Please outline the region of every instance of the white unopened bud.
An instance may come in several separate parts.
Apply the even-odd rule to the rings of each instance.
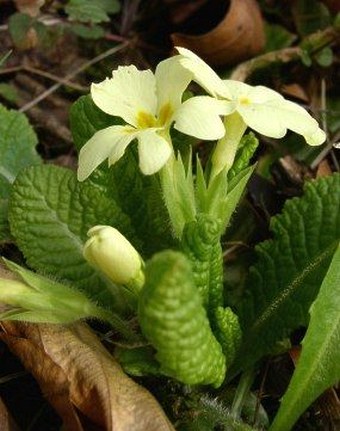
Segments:
[[[83,250],[83,254],[86,260],[93,266],[100,270],[111,279],[114,283],[137,287],[136,284],[142,288],[144,280],[144,276],[142,268],[143,262],[140,256],[136,250],[126,238],[116,229],[110,226],[103,226],[99,225],[92,228],[88,232],[89,239],[86,243]]]

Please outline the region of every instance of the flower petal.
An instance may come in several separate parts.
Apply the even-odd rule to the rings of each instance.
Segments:
[[[236,105],[230,102],[215,99],[208,96],[198,96],[189,99],[183,103],[174,115],[174,127],[181,132],[194,137],[205,140],[212,140],[219,139],[225,135],[225,129],[223,123],[220,117],[222,115],[229,114],[235,110]]]
[[[122,118],[128,123],[137,127],[137,119],[138,113],[143,112],[155,115],[157,107],[156,88],[156,82],[155,77],[150,70],[139,71],[135,66],[122,66],[113,72],[113,76],[110,80],[109,78],[97,84],[92,84],[91,91],[92,98],[94,102],[98,107],[109,115],[118,116]]]
[[[283,98],[277,98],[257,103],[252,103],[248,105],[239,105],[238,111],[248,126],[262,134],[274,138],[280,138],[284,136],[289,129],[305,137],[306,141],[311,145],[320,145],[325,140],[325,136],[319,127],[317,121],[303,108],[295,103],[288,101]]]
[[[203,87],[208,93],[215,97],[219,96],[224,98],[231,99],[231,95],[221,79],[212,68],[199,57],[191,51],[185,48],[181,47],[175,47],[180,54],[182,59],[179,60],[183,67],[193,73],[193,80]]]
[[[310,135],[304,135],[304,137],[307,143],[312,146],[317,146],[323,144],[326,140],[326,134],[322,129],[318,128],[316,132]]]
[[[165,106],[169,104],[174,112],[181,103],[183,93],[192,79],[193,74],[182,66],[179,61],[180,57],[178,54],[177,56],[170,58],[159,63],[155,72],[157,90],[158,102],[158,112]]]
[[[230,94],[230,98],[234,100],[239,98],[242,97],[247,97],[251,91],[253,87],[240,81],[232,80],[223,80],[223,82],[225,86],[228,90]]]
[[[264,102],[277,100],[278,101],[285,101],[284,97],[281,94],[274,90],[264,86],[259,85],[254,87],[249,86],[247,87],[250,87],[250,91],[249,96],[254,103],[264,103]]]
[[[79,181],[85,180],[105,159],[110,157],[110,163],[113,164],[112,160],[116,161],[123,155],[125,150],[128,145],[136,136],[136,130],[127,126],[111,126],[95,133],[92,137],[81,149],[79,155],[79,163],[77,176]]]
[[[146,175],[150,175],[155,173],[163,167],[170,157],[173,151],[171,146],[169,142],[163,137],[154,130],[150,129],[138,133],[138,142],[139,164],[141,171]]]

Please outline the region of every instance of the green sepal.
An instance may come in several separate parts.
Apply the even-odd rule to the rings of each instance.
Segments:
[[[145,272],[146,281],[140,295],[139,310],[138,314],[142,331],[146,337],[157,350],[156,357],[161,365],[161,372],[186,384],[210,384],[217,388],[222,384],[225,374],[225,359],[220,345],[212,333],[207,315],[202,303],[201,297],[193,282],[193,276],[189,260],[182,253],[171,251],[164,251],[154,256],[147,264]]]
[[[247,167],[239,172],[229,181],[228,174],[225,170],[222,171],[207,184],[207,183],[200,160],[197,158],[196,186],[195,191],[197,207],[197,212],[200,213],[210,214],[212,216],[221,220],[221,234],[225,231],[236,208],[242,196],[249,179],[254,170],[254,166]]]
[[[95,304],[88,299],[86,295],[66,285],[44,277],[3,258],[2,259],[16,277],[0,278],[0,301],[14,308],[6,311],[0,314],[0,320],[17,320],[34,322],[57,323],[70,323],[80,319],[97,317],[99,309]]]
[[[186,223],[195,220],[196,210],[194,187],[192,169],[191,157],[188,158],[188,165],[186,169],[179,152],[177,158],[173,158],[169,160],[160,173],[163,197],[168,211],[174,236],[179,239],[182,235],[183,229]]]
[[[245,169],[248,169],[250,161],[254,154],[259,144],[258,140],[252,132],[243,137],[241,140],[240,145],[235,158],[233,165],[228,173],[228,180],[230,181]]]

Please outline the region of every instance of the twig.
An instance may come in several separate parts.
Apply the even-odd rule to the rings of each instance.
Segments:
[[[327,112],[326,89],[326,83],[325,79],[321,79],[321,118],[323,130],[326,132],[327,139],[326,141],[327,145],[325,147],[318,155],[313,161],[310,165],[311,169],[315,169],[319,164],[327,155],[330,152],[332,160],[334,164],[337,171],[339,171],[339,164],[333,150],[333,145],[336,140],[334,139],[331,140],[329,137],[327,121]]]
[[[329,27],[322,31],[319,31],[308,36],[301,42],[300,46],[286,48],[279,50],[269,52],[242,63],[235,68],[230,77],[230,79],[242,81],[244,82],[251,74],[258,70],[263,69],[274,63],[288,63],[300,59],[304,51],[308,50],[310,53],[314,53],[331,44],[339,37],[339,29],[337,28]]]
[[[88,61],[75,70],[68,74],[58,82],[42,93],[30,102],[23,106],[19,111],[21,112],[25,112],[43,100],[58,89],[63,85],[73,78],[77,75],[85,70],[89,67],[118,52],[123,49],[127,46],[129,42],[125,42],[108,50],[100,54],[91,60]]]
[[[0,75],[12,73],[16,72],[20,72],[24,71],[47,78],[53,81],[60,83],[76,90],[82,92],[86,90],[83,86],[73,83],[57,76],[48,72],[28,66],[24,65],[22,66],[18,66],[0,70]]]

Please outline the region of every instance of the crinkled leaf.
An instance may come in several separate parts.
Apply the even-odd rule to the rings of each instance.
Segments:
[[[302,352],[288,389],[283,398],[281,406],[270,431],[290,430],[298,418],[311,403],[328,388],[340,380],[340,263],[340,247],[339,245],[324,279],[318,296],[310,310],[310,323],[303,342]]]
[[[21,169],[29,165],[41,163],[41,160],[35,149],[37,142],[37,138],[25,115],[13,110],[8,110],[0,104],[0,152],[1,156],[0,163],[0,242],[9,240],[10,236],[7,218],[8,197],[10,193],[11,185]]]
[[[143,243],[143,251],[146,256],[150,256],[157,251],[174,246],[174,240],[171,235],[170,220],[164,202],[158,177],[156,175],[148,176],[144,176],[139,169],[137,156],[135,148],[129,148],[123,158],[109,170],[109,189],[121,207],[129,216],[137,234]]]
[[[307,183],[304,196],[300,198],[295,198],[287,202],[282,213],[271,220],[271,229],[275,239],[264,241],[256,248],[257,262],[251,269],[246,283],[243,298],[238,308],[241,326],[244,334],[243,344],[235,361],[234,372],[248,367],[264,355],[270,353],[276,343],[288,335],[295,329],[308,323],[309,319],[308,311],[317,294],[338,243],[340,235],[340,174],[335,174],[331,176]]]
[[[133,232],[128,218],[113,200],[104,195],[101,190],[90,182],[79,183],[76,178],[75,173],[67,169],[51,165],[44,166],[32,167],[22,171],[13,185],[13,189],[10,200],[9,219],[12,233],[31,267],[41,272],[53,275],[85,291],[93,298],[100,298],[106,306],[117,306],[110,295],[108,290],[111,285],[103,281],[100,275],[91,267],[87,263],[82,255],[83,244],[87,239],[87,230],[95,225],[111,225],[117,228],[133,242]]]
[[[77,431],[97,429],[111,431],[175,431],[160,406],[151,394],[128,377],[122,370],[120,366],[110,354],[106,351],[92,331],[84,324],[76,324],[67,326],[57,325],[46,325],[16,324],[12,322],[4,322],[5,332],[1,334],[1,339],[6,342],[13,353],[18,356],[25,366],[35,377],[47,399],[56,410],[63,420],[65,429]]]

